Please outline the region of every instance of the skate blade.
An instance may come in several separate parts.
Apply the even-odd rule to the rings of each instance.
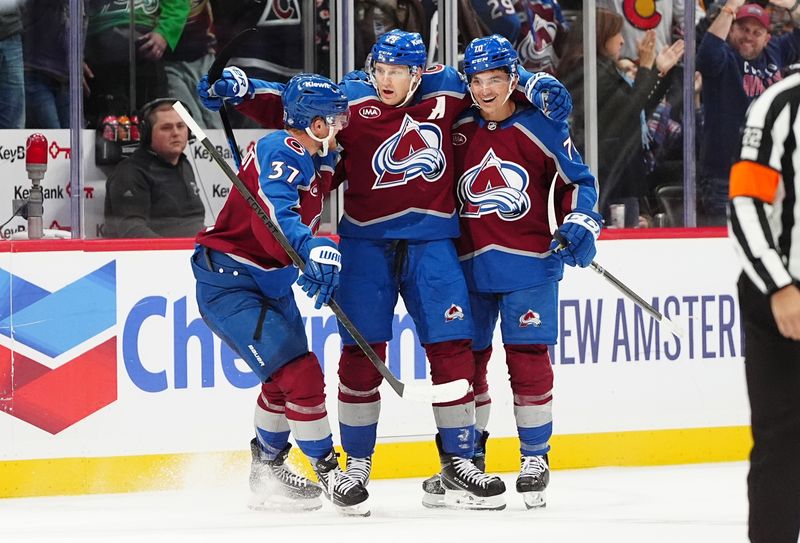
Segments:
[[[371,515],[368,503],[366,501],[361,503],[349,506],[343,506],[334,504],[334,507],[337,512],[338,513],[343,516],[354,517],[367,517]]]
[[[544,491],[539,491],[537,492],[526,492],[522,493],[523,500],[528,510],[533,509],[546,507],[546,495]]]
[[[322,501],[319,497],[315,498],[300,499],[273,495],[268,496],[260,495],[252,495],[249,500],[248,504],[248,508],[255,511],[299,512],[315,511],[322,508]]]
[[[465,510],[500,510],[505,509],[506,505],[504,496],[500,495],[488,497],[480,497],[465,491],[446,489],[443,502],[445,507],[450,509]]]
[[[444,493],[438,494],[431,493],[425,492],[422,499],[422,505],[425,507],[434,509],[443,508],[445,507],[445,497]]]

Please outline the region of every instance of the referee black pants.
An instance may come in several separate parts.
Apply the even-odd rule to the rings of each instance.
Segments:
[[[742,274],[739,280],[739,297],[745,337],[745,365],[754,444],[750,457],[750,469],[748,477],[749,517],[749,535],[751,543],[797,543],[800,530],[800,342],[787,339],[780,334],[772,314],[769,298],[760,292],[746,275]]]

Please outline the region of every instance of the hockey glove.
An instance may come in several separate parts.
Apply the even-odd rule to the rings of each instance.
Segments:
[[[549,118],[556,121],[566,121],[572,110],[572,100],[571,96],[567,90],[559,80],[551,75],[543,72],[536,72],[528,81],[525,87],[525,95],[532,104],[538,108]]]
[[[567,215],[563,223],[558,230],[559,235],[551,244],[550,249],[556,251],[567,265],[585,267],[590,265],[596,254],[596,247],[595,242],[600,232],[600,215],[591,211],[584,212],[573,212]]]
[[[221,98],[210,95],[210,86],[207,75],[204,75],[197,84],[197,94],[203,106],[212,111],[219,111],[222,107],[223,103]]]
[[[202,102],[207,108],[215,111],[221,108],[222,101],[219,99],[225,100],[233,105],[237,105],[241,103],[246,95],[250,94],[252,86],[244,71],[237,67],[232,66],[224,69],[221,78],[217,80],[210,85],[206,76],[203,77],[198,84],[198,94]]]
[[[341,268],[341,256],[334,242],[326,238],[313,238],[308,242],[309,254],[302,275],[298,278],[297,282],[311,299],[316,296],[315,308],[319,309],[324,305],[328,304],[335,289],[338,285],[338,275]]]

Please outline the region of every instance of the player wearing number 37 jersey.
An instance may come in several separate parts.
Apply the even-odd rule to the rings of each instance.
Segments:
[[[317,309],[329,302],[338,281],[341,259],[334,241],[316,236],[323,196],[327,193],[336,158],[336,133],[347,125],[349,115],[346,98],[338,86],[322,76],[301,74],[291,79],[283,93],[285,128],[261,138],[243,161],[239,176],[306,264],[300,278],[283,248],[238,190],[231,192],[214,226],[199,234],[191,265],[197,281],[197,303],[204,321],[245,361],[262,382],[255,413],[256,438],[251,442],[252,462],[250,482],[256,508],[274,506],[310,509],[320,508],[319,494],[324,493],[343,514],[368,515],[366,488],[339,469],[326,410],[323,373],[315,354],[309,351],[305,328],[292,292],[292,284],[297,280],[309,297],[315,297]],[[320,486],[289,470],[285,463],[291,446],[288,442],[290,432],[318,475]]]

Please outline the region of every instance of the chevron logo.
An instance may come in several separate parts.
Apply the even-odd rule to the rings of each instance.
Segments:
[[[27,423],[53,434],[60,432],[117,400],[116,261],[111,261],[94,271],[52,292],[0,268],[0,410]]]

